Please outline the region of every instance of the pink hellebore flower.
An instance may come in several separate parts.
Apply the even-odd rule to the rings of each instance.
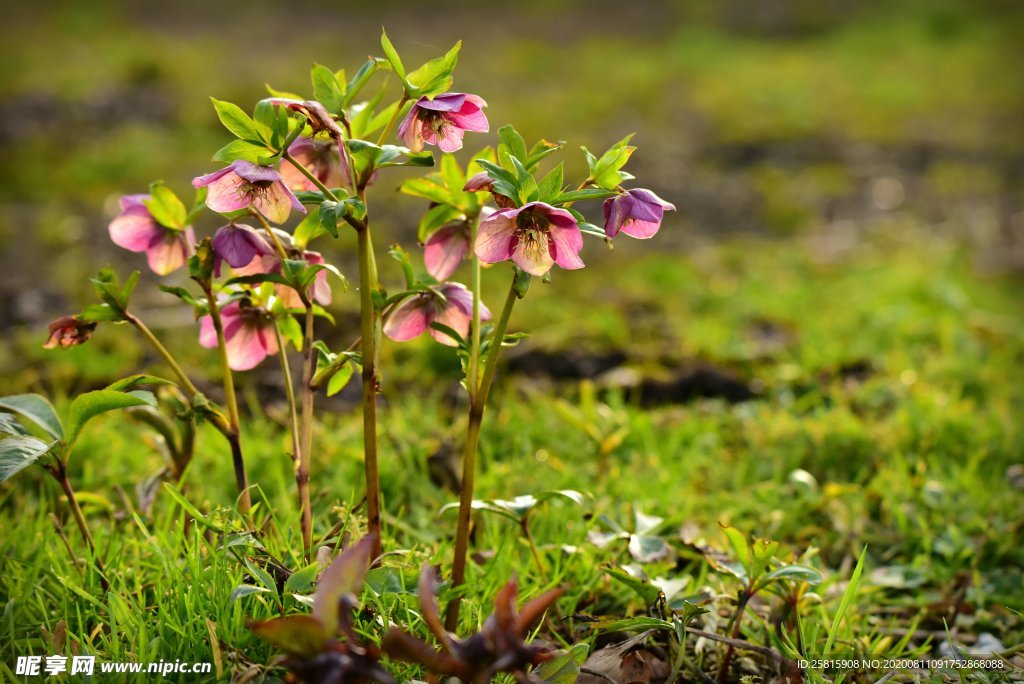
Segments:
[[[510,259],[521,269],[532,275],[541,276],[548,272],[555,263],[565,269],[580,269],[585,265],[578,255],[584,242],[576,220],[568,210],[556,208],[541,202],[531,202],[518,209],[514,208],[498,210],[480,224],[474,253],[484,262],[495,263]]]
[[[332,293],[328,279],[328,274],[327,270],[321,270],[316,275],[312,285],[309,289],[309,294],[313,302],[326,306],[332,302]],[[275,292],[287,308],[292,309],[304,308],[302,302],[297,291],[290,287],[283,285],[276,285]],[[305,250],[300,256],[310,265],[324,264],[325,260],[320,253]],[[280,264],[276,263],[275,271],[280,271]],[[298,254],[289,258],[298,258]]]
[[[157,222],[143,202],[149,199],[149,195],[138,194],[125,196],[120,199],[121,213],[109,224],[109,233],[113,242],[121,247],[134,252],[145,252],[149,266],[157,275],[166,275],[181,267],[194,252],[195,235],[191,227],[179,230],[163,226]]]
[[[473,295],[464,285],[457,283],[444,283],[426,291],[409,297],[400,303],[390,314],[383,328],[384,334],[397,341],[404,341],[412,339],[427,331],[439,342],[448,346],[457,346],[456,341],[446,334],[432,328],[431,324],[435,322],[452,328],[464,338],[468,335],[473,311]],[[481,301],[480,308],[481,320],[490,320],[492,314]]]
[[[288,152],[294,159],[305,167],[322,183],[329,188],[334,188],[348,184],[348,175],[344,160],[340,158],[337,144],[326,141],[318,141],[305,137],[299,137],[288,147]],[[318,189],[310,180],[289,162],[285,161],[281,163],[280,174],[286,186],[294,191],[314,191]]]
[[[307,212],[294,194],[284,183],[280,174],[274,169],[239,159],[224,169],[195,178],[192,183],[195,188],[209,186],[206,204],[212,210],[223,214],[249,208],[257,210],[272,222],[281,223],[285,221],[293,208],[303,213]]]
[[[470,247],[470,228],[467,221],[463,219],[443,226],[429,235],[424,243],[424,262],[428,273],[438,281],[445,281],[452,275],[469,251]],[[489,207],[483,207],[480,214],[481,218],[485,219],[495,211]]]
[[[672,204],[664,201],[648,189],[631,189],[605,201],[603,206],[605,219],[605,233],[610,238],[615,237],[620,231],[635,238],[644,239],[653,237],[659,230],[665,210],[675,211],[676,207]]]
[[[460,93],[446,93],[433,98],[421,97],[413,106],[399,127],[398,134],[412,152],[421,152],[425,143],[437,145],[442,151],[450,153],[461,149],[464,131],[487,132],[490,126],[482,109],[487,103],[476,95]]]
[[[263,361],[266,356],[276,354],[278,350],[273,319],[264,309],[232,300],[220,310],[229,367],[234,370],[250,370]],[[207,348],[217,348],[217,337],[211,316],[207,315],[200,319],[200,344]]]

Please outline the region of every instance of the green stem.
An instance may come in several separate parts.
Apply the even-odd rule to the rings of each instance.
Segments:
[[[304,348],[305,352],[303,371],[300,455],[299,464],[296,476],[299,492],[301,511],[301,524],[304,550],[307,564],[312,562],[312,517],[309,487],[311,462],[314,400],[314,391],[311,385],[314,369],[315,351],[313,347],[313,330],[314,318],[312,304],[303,297],[305,306]]]
[[[99,575],[101,586],[104,592],[109,591],[109,584],[105,576],[103,563],[97,554],[93,538],[88,527],[87,523],[67,474],[66,463],[57,459],[57,464],[51,471],[60,484],[64,492],[73,516],[88,547]]]
[[[515,291],[515,275],[513,279],[503,309],[495,327],[490,348],[485,363],[483,377],[479,386],[471,393],[469,419],[463,459],[463,473],[452,570],[452,587],[456,588],[464,583],[473,500],[479,439],[484,411],[495,373],[500,349],[511,313],[517,297]],[[451,632],[457,631],[461,597],[457,595],[448,605],[446,616],[446,629]]]
[[[751,595],[745,587],[741,593],[737,608],[731,620],[729,628],[730,637],[734,640],[739,638],[742,617]],[[728,675],[729,670],[734,651],[734,647],[733,643],[729,643],[724,657],[720,666],[717,678],[719,684],[724,684]]]
[[[376,143],[379,146],[384,144],[388,140],[392,133],[403,108],[409,97],[404,92],[395,110],[386,125]]]
[[[480,327],[481,323],[480,312],[481,288],[481,264],[472,247],[476,242],[479,224],[479,214],[470,221],[470,245],[472,276],[471,287],[473,299],[469,364],[467,376],[467,382],[471,396],[476,392],[479,386],[479,359],[481,339]]]
[[[250,213],[259,221],[271,240],[278,258],[283,261],[288,258],[287,254],[280,240],[267,220],[258,212],[254,210]]]
[[[164,360],[178,379],[181,384],[190,395],[194,396],[200,393],[196,387],[178,363],[167,349],[147,326],[138,318],[132,314],[126,312],[125,315],[127,321],[136,328]]]
[[[520,521],[520,527],[531,551],[532,556],[538,570],[541,579],[543,583],[548,584],[547,574],[537,548],[535,541],[529,528],[528,519],[525,518]]]
[[[217,337],[219,358],[221,364],[226,403],[228,412],[230,432],[225,435],[230,443],[236,483],[239,493],[239,509],[244,515],[251,507],[251,501],[241,444],[240,418],[232,371],[230,367],[227,353],[225,336],[217,298],[210,287],[204,287],[206,293],[209,312]]]
[[[286,151],[281,158],[287,161],[299,171],[324,194],[325,197],[333,201],[339,201],[339,198],[325,185],[304,165],[289,154]],[[350,178],[353,173],[350,160],[349,159]]]
[[[378,557],[382,552],[381,533],[381,511],[377,446],[376,407],[378,384],[376,365],[376,308],[373,299],[373,290],[376,284],[376,267],[368,222],[358,233],[358,255],[360,284],[362,356],[362,389],[364,444],[364,465],[366,481],[368,532],[374,536],[373,557]]]
[[[285,347],[285,342],[281,334],[279,325],[275,322],[275,334],[285,387],[287,401],[289,409],[289,418],[293,452],[292,457],[297,469],[301,452],[299,421],[292,377]]]

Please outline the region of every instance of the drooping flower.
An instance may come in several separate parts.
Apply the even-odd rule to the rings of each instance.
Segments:
[[[315,140],[300,135],[288,148],[289,155],[305,167],[322,183],[330,189],[349,184],[348,175],[343,159],[339,157],[338,145],[332,142]],[[318,187],[289,162],[281,162],[280,174],[287,187],[294,191],[315,191]]]
[[[284,183],[280,174],[272,168],[237,159],[229,166],[218,171],[195,178],[192,183],[195,188],[209,187],[206,203],[209,208],[222,214],[249,208],[255,209],[272,222],[281,223],[287,219],[292,209],[305,213],[305,209],[291,190]]]
[[[320,270],[316,275],[312,285],[309,289],[309,295],[313,301],[324,306],[330,305],[332,298],[332,293],[328,279],[328,270]],[[292,309],[303,307],[299,293],[294,289],[285,285],[278,285],[275,289],[276,294],[287,308]],[[325,264],[325,260],[319,252],[304,251],[295,254],[290,257],[304,259],[309,265],[316,265]],[[278,261],[275,272],[280,270],[280,264]]]
[[[433,98],[421,97],[413,106],[399,128],[398,133],[411,151],[416,152],[422,151],[424,143],[436,145],[444,152],[451,153],[462,148],[464,131],[487,132],[490,126],[482,109],[487,103],[476,95],[460,93],[446,93]]]
[[[469,252],[471,235],[470,226],[467,219],[461,219],[445,225],[430,234],[424,242],[424,262],[428,273],[440,282],[449,278]],[[496,211],[490,207],[481,207],[479,219],[484,220]]]
[[[418,592],[423,620],[441,646],[437,649],[415,636],[394,627],[385,635],[382,644],[385,653],[393,659],[421,664],[433,673],[456,678],[462,682],[490,682],[499,672],[512,673],[519,682],[535,681],[530,679],[527,670],[554,657],[555,648],[540,641],[525,643],[530,631],[562,593],[563,589],[553,589],[527,602],[517,612],[516,603],[518,585],[514,578],[496,594],[494,613],[488,617],[480,631],[467,638],[458,638],[444,630],[438,610],[436,572],[426,563],[421,571]]]
[[[663,200],[649,190],[637,188],[629,190],[606,200],[603,205],[605,220],[605,233],[610,238],[615,237],[620,231],[635,238],[644,239],[653,237],[659,230],[665,210],[675,211],[674,205]]]
[[[96,322],[83,321],[72,315],[65,315],[49,323],[49,336],[42,348],[51,349],[58,347],[65,348],[82,344],[88,340],[97,326]]]
[[[144,203],[151,196],[143,194],[123,196],[119,201],[121,212],[109,225],[109,233],[113,242],[121,247],[134,252],[146,252],[148,266],[158,275],[166,275],[183,266],[194,252],[195,236],[191,226],[180,229],[171,228],[158,223]]]
[[[220,276],[222,263],[226,262],[235,270],[246,268],[262,257],[274,256],[274,250],[272,246],[262,233],[247,225],[231,223],[218,229],[213,238],[214,258],[214,274]],[[270,270],[250,270],[249,273],[266,273]]]
[[[234,370],[250,370],[263,361],[266,356],[276,354],[278,350],[273,317],[264,309],[242,300],[229,302],[220,309],[229,367]],[[211,315],[206,315],[200,319],[200,344],[207,348],[217,348],[218,339]]]
[[[464,339],[468,334],[473,312],[473,295],[464,285],[457,283],[443,283],[428,290],[411,296],[400,303],[390,314],[383,328],[384,334],[397,341],[404,341],[412,339],[427,331],[439,342],[448,346],[457,346],[457,342],[448,335],[431,327],[431,323],[439,323],[457,331]],[[480,308],[481,320],[490,320],[492,314],[481,301]]]
[[[585,265],[579,256],[583,241],[575,218],[567,210],[556,208],[541,202],[531,202],[518,209],[514,208],[498,210],[480,224],[474,253],[484,262],[495,263],[510,259],[520,268],[532,275],[541,276],[548,272],[555,263],[565,269],[580,269]]]
[[[479,172],[469,178],[463,188],[463,192],[471,192],[488,191],[492,193],[492,197],[499,208],[511,208],[515,207],[515,202],[507,196],[499,194],[493,190],[493,179],[485,172]]]

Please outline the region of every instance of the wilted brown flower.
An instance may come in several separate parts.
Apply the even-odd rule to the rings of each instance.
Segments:
[[[63,348],[80,345],[87,341],[97,326],[95,322],[82,321],[78,317],[71,315],[66,315],[55,320],[49,324],[49,337],[42,347],[49,350],[58,347]]]

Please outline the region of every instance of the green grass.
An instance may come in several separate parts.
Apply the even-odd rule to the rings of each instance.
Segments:
[[[498,586],[517,573],[527,597],[557,583],[569,587],[559,611],[616,617],[646,613],[642,601],[607,576],[604,568],[632,562],[621,544],[599,549],[586,540],[602,514],[629,528],[635,510],[662,517],[673,558],[644,568],[649,577],[693,577],[687,592],[716,596],[705,628],[722,632],[735,583],[712,569],[695,548],[727,549],[718,524],[782,542],[783,558],[803,557],[825,574],[825,583],[801,606],[804,633],[817,623],[822,646],[857,554],[867,546],[866,571],[837,634],[833,652],[891,655],[901,629],[919,630],[903,651],[931,650],[945,620],[958,635],[991,632],[1009,647],[1022,639],[1019,494],[1006,479],[1024,440],[1016,424],[1024,396],[1020,383],[1024,330],[1015,315],[1015,280],[976,278],[954,244],[869,237],[841,260],[824,263],[784,242],[745,241],[697,250],[688,258],[647,255],[621,264],[611,285],[600,269],[559,274],[553,285],[534,289],[512,318],[514,329],[536,329],[534,344],[616,345],[630,351],[635,367],[648,371],[670,359],[706,358],[763,383],[762,398],[733,406],[716,400],[644,410],[626,393],[599,394],[609,417],[629,427],[602,478],[594,442],[553,407],[560,399],[579,402],[575,386],[547,388],[504,376],[486,421],[478,498],[503,498],[550,489],[576,488],[594,495],[586,507],[550,501],[533,512],[531,526],[546,568],[542,579],[516,526],[498,517],[482,517],[473,550],[482,554],[482,564],[471,564],[463,632],[480,623]],[[68,631],[64,653],[88,652],[107,660],[215,660],[210,633],[216,634],[222,673],[269,665],[273,652],[245,630],[245,620],[304,610],[295,599],[262,593],[230,601],[232,589],[253,579],[217,536],[183,520],[183,510],[163,491],[150,516],[135,515],[133,486],[161,464],[143,428],[110,415],[88,431],[73,456],[73,475],[111,577],[111,591],[104,595],[87,564],[73,565],[47,514],[66,515],[57,491],[39,470],[25,473],[0,489],[5,531],[0,544],[4,636],[0,672],[19,654],[51,652],[47,639],[62,621]],[[449,564],[454,514],[436,515],[455,496],[430,484],[425,460],[443,442],[459,443],[465,419],[444,401],[443,353],[426,343],[387,349],[402,362],[386,375],[382,475],[389,556],[376,582],[411,585],[421,561]],[[270,518],[258,536],[266,552],[240,547],[235,552],[271,555],[293,569],[300,567],[294,485],[283,432],[265,419],[251,419],[244,425],[251,481],[259,485],[257,519]],[[325,414],[317,427],[313,485],[317,537],[337,523],[353,537],[361,532],[361,438],[357,413]],[[237,527],[228,454],[216,434],[204,432],[182,486],[187,499],[221,525]],[[375,638],[389,619],[421,629],[412,593],[370,593],[360,629]],[[611,291],[619,302],[646,301],[661,309],[653,329],[624,324],[623,305],[580,315],[582,305]],[[765,356],[748,334],[752,320],[783,322],[791,331],[785,347]],[[742,625],[745,639],[775,645],[767,604],[759,604]],[[549,623],[541,635],[567,643],[594,639],[579,621],[573,634],[564,623]],[[861,381],[828,379],[841,364],[866,359],[876,371]],[[85,551],[67,520],[64,527],[79,556]],[[119,327],[97,334],[115,339],[131,333]],[[685,523],[694,538],[684,545],[677,532]],[[715,659],[706,653],[695,661],[709,670]]]

